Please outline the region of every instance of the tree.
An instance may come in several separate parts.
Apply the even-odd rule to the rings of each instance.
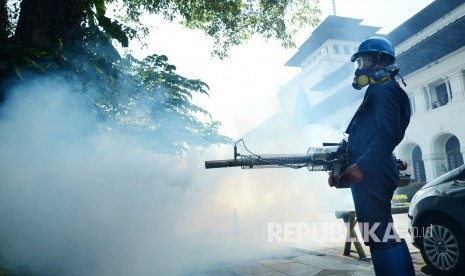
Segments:
[[[11,86],[39,75],[55,76],[73,82],[76,91],[90,95],[95,108],[104,119],[118,123],[119,128],[134,132],[146,132],[155,135],[163,145],[171,145],[170,149],[184,149],[190,146],[205,145],[228,142],[228,138],[218,133],[219,122],[213,121],[207,111],[191,102],[193,93],[207,94],[208,85],[200,80],[189,79],[177,74],[175,66],[169,64],[166,56],[155,54],[139,61],[130,55],[122,55],[116,50],[114,42],[126,48],[130,40],[144,38],[148,31],[140,22],[143,14],[157,14],[172,22],[178,22],[189,28],[202,30],[214,39],[215,46],[211,53],[218,58],[225,58],[230,47],[241,44],[257,33],[268,39],[279,39],[285,48],[295,46],[291,38],[298,28],[317,23],[318,0],[98,0],[20,0],[12,1],[0,0],[0,102],[5,99],[5,91]],[[199,114],[203,116],[206,120],[199,119]]]

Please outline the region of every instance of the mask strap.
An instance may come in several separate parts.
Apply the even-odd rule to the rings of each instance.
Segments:
[[[397,74],[401,79],[402,82],[405,87],[407,86],[407,85],[404,80],[402,76],[398,73]]]

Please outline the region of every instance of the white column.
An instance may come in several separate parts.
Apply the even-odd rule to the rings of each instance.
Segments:
[[[458,70],[449,75],[446,79],[448,80],[450,87],[448,85],[448,89],[450,88],[451,91],[447,91],[452,95],[450,101],[453,102],[463,99],[465,95],[464,92],[464,77],[462,71],[463,70]]]
[[[431,103],[430,89],[428,85],[427,85],[423,87],[424,100],[425,104],[425,111],[427,111],[431,109],[432,108]]]
[[[447,172],[447,163],[444,154],[430,154],[428,155],[423,155],[422,158],[424,162],[425,166],[425,170],[426,176],[427,181],[430,181],[446,172]],[[442,169],[441,167],[443,163],[446,167],[445,166],[446,171],[442,171],[443,167]]]
[[[436,168],[435,161],[432,157],[432,155],[423,155],[422,157],[424,164],[425,167],[426,181],[430,181],[436,177]]]

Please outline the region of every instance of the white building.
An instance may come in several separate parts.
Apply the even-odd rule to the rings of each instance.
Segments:
[[[396,149],[396,156],[410,163],[410,170],[415,180],[420,182],[427,181],[462,164],[465,151],[465,0],[436,0],[384,37],[390,40],[395,48],[397,59],[401,74],[408,86],[404,88],[408,93],[413,111],[410,124],[404,139]],[[351,86],[355,66],[350,61],[350,57],[356,50],[361,41],[370,36],[381,36],[375,33],[381,28],[359,25],[363,20],[329,15],[317,28],[286,65],[302,68],[300,73],[281,88],[279,93],[281,112],[277,114],[249,133],[246,137],[253,140],[259,136],[276,130],[271,129],[277,121],[290,120],[302,126],[310,124],[328,124],[342,132],[361,102],[365,89],[358,93]]]

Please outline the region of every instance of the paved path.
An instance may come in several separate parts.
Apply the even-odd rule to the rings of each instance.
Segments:
[[[236,275],[259,276],[273,276],[278,275],[282,276],[287,275],[291,276],[310,275],[316,275],[320,276],[327,275],[350,275],[354,276],[371,275],[375,275],[373,269],[372,263],[370,258],[362,260],[357,257],[355,253],[350,256],[342,256],[343,247],[338,248],[324,248],[314,251],[308,251],[300,249],[289,250],[288,253],[278,256],[234,263],[228,263],[216,266],[213,266],[195,271],[188,272],[184,275],[194,275],[229,276]],[[416,272],[416,275],[430,275],[419,251],[412,252],[412,256]]]

